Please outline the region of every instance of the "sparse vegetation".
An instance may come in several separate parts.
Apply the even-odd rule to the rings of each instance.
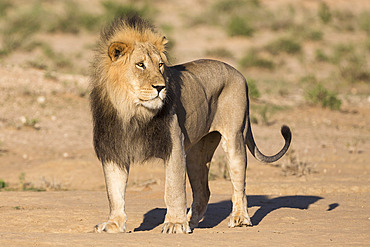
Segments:
[[[317,173],[317,172],[314,166],[307,162],[303,161],[300,160],[294,149],[290,149],[286,154],[287,158],[285,162],[281,164],[278,164],[279,167],[281,167],[281,175],[286,176],[295,176],[299,177],[312,174],[313,173]]]
[[[221,179],[230,180],[230,177],[227,165],[226,157],[223,155],[219,155],[221,156],[216,156],[212,158],[209,174],[209,180]]]
[[[0,179],[0,190],[5,188],[9,186],[8,185],[3,179]]]
[[[318,30],[308,30],[307,32],[303,34],[303,38],[307,40],[314,41],[319,41],[323,40],[323,36],[324,36],[323,32]]]
[[[0,141],[0,157],[4,154],[2,153],[6,153],[8,151],[5,149],[3,149],[2,145],[3,147],[3,143],[4,142]]]
[[[340,31],[348,32],[352,32],[356,30],[357,26],[358,25],[356,16],[354,15],[352,11],[347,9],[342,9],[344,10],[337,10],[333,11],[333,27]]]
[[[279,111],[282,111],[288,109],[288,107],[280,106],[274,104],[268,103],[254,102],[253,107],[252,105],[253,110],[251,112],[251,119],[252,123],[265,125],[268,126],[274,124],[273,116]]]
[[[242,36],[251,37],[258,25],[256,25],[257,21],[255,20],[257,16],[266,14],[263,10],[259,10],[260,5],[260,1],[254,0],[217,0],[213,4],[206,15],[196,16],[192,22],[193,25],[197,25],[204,24],[218,26],[222,28],[230,36]]]
[[[254,67],[267,69],[271,70],[274,69],[275,65],[273,61],[269,59],[265,58],[264,58],[258,54],[258,51],[251,49],[243,56],[239,62],[240,66],[243,68]]]
[[[265,125],[269,125],[270,121],[270,116],[271,118],[272,112],[270,110],[268,105],[265,105],[261,108],[260,108],[258,112],[262,121],[263,124]]]
[[[318,12],[318,15],[321,21],[325,24],[329,23],[331,21],[332,17],[331,11],[328,5],[324,2],[323,1],[320,5]]]
[[[346,81],[353,83],[361,81],[370,82],[370,73],[368,69],[368,65],[366,59],[366,54],[361,53],[356,49],[354,45],[350,44],[338,44],[333,48],[332,62],[338,66],[339,73],[342,78]]]
[[[34,191],[38,192],[45,191],[45,189],[43,188],[35,188],[31,183],[27,182],[26,181],[26,175],[23,171],[19,176],[19,187],[21,191]]]
[[[340,107],[342,103],[335,92],[330,91],[325,88],[321,83],[317,83],[314,87],[307,91],[306,96],[306,100],[310,103],[314,104],[315,105],[320,105],[325,108],[329,108],[332,110],[340,110]]]
[[[328,62],[330,59],[326,53],[321,49],[316,49],[315,54],[315,58],[317,61],[324,62]]]
[[[83,9],[78,2],[67,0],[54,5],[46,4],[42,4],[41,1],[30,1],[20,7],[8,1],[1,1],[0,6],[0,15],[6,17],[0,19],[0,35],[2,36],[0,48],[0,57],[6,57],[17,51],[21,51],[29,53],[36,51],[36,56],[26,62],[29,66],[41,69],[48,70],[46,69],[69,71],[77,73],[84,70],[75,66],[73,59],[78,60],[78,54],[67,56],[60,52],[56,51],[39,37],[36,38],[37,34],[58,33],[77,34],[83,32],[91,32],[98,33],[102,26],[111,21],[115,16],[138,14],[147,18],[151,18],[155,14],[155,9],[151,6],[149,1],[145,1],[138,3],[129,2],[125,4],[118,1],[109,0],[101,2],[102,13],[89,12]]]
[[[256,81],[252,79],[248,79],[250,80],[247,80],[248,88],[248,92],[250,100],[251,99],[258,99],[260,97],[260,93],[257,87],[256,82]]]
[[[3,0],[1,1],[0,2],[0,18],[5,16],[8,9],[12,7],[13,6],[12,1],[8,0]]]
[[[331,76],[336,79],[340,78],[340,84],[363,82],[368,82],[370,77],[368,70],[368,46],[356,46],[344,56],[337,52],[337,48],[343,44],[333,41],[328,44],[324,34],[328,31],[336,31],[340,30],[365,32],[369,36],[369,11],[365,9],[358,13],[348,9],[338,9],[323,2],[317,4],[317,8],[309,10],[297,4],[289,4],[276,8],[272,8],[257,0],[216,0],[201,16],[191,17],[192,21],[202,25],[218,26],[231,37],[237,36],[252,39],[257,35],[264,32],[276,32],[270,37],[282,37],[275,40],[269,38],[257,46],[253,45],[250,51],[241,57],[224,48],[211,49],[205,52],[206,56],[233,60],[239,64],[242,69],[253,67],[257,69],[267,69],[271,71],[277,67],[284,68],[286,59],[276,55],[284,54],[288,56],[303,55],[296,58],[299,67],[306,68],[311,66],[305,59],[306,52],[313,52],[316,61],[333,64]],[[36,1],[29,1],[21,7],[8,0],[3,0],[0,4],[1,13],[0,24],[1,43],[0,48],[0,57],[4,59],[15,52],[33,53],[24,63],[32,67],[48,71],[58,71],[87,74],[87,65],[77,65],[87,57],[81,58],[82,51],[66,54],[56,49],[53,45],[39,37],[50,33],[83,35],[90,32],[95,34],[99,32],[100,28],[118,15],[125,15],[138,14],[150,19],[155,19],[156,11],[155,4],[149,1],[129,1],[124,3],[114,0],[101,0],[100,5],[100,11],[92,11],[82,7],[79,2],[67,0],[53,4]],[[166,35],[171,34],[175,28],[172,24],[162,23],[162,28]],[[306,49],[307,41],[316,41],[316,47]],[[175,44],[172,38],[167,48],[171,50]],[[177,55],[170,51],[169,55],[172,59]]]
[[[26,187],[25,182],[25,174],[23,171],[19,176],[19,180],[20,188],[21,190],[25,190]]]
[[[290,38],[280,38],[274,41],[273,41],[266,46],[266,50],[271,53],[271,54],[276,55],[281,53],[294,54],[300,53],[302,49],[301,44],[294,40]]]
[[[63,1],[63,11],[59,13],[55,14],[54,18],[50,18],[50,23],[45,27],[46,31],[53,33],[59,32],[64,33],[70,33],[74,34],[78,33],[83,29],[90,31],[96,30],[100,25],[100,16],[94,15],[83,11],[79,4],[74,1]]]
[[[23,125],[23,126],[32,128],[38,130],[40,129],[40,123],[39,125],[40,120],[36,118],[30,118],[22,116],[20,120]]]
[[[54,191],[58,191],[63,190],[62,184],[60,183],[55,179],[49,180],[44,177],[41,178],[42,184],[40,187],[42,188],[41,191],[45,190],[50,191],[50,190]]]
[[[370,11],[365,11],[361,13],[358,18],[358,21],[360,29],[366,32],[368,36],[369,34],[370,36]]]
[[[21,9],[18,15],[12,16],[3,20],[7,20],[7,24],[1,33],[3,37],[2,42],[2,47],[0,50],[0,55],[8,55],[15,50],[21,50],[25,48],[25,46],[31,42],[31,38],[34,34],[40,30],[42,21],[40,17],[41,7],[37,3],[31,7],[25,10]]]
[[[227,31],[228,35],[233,36],[248,36],[248,37],[253,35],[254,30],[245,18],[234,16],[229,21],[227,27]]]

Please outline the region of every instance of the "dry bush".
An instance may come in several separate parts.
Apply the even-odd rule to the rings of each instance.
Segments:
[[[281,175],[286,176],[295,176],[299,177],[312,174],[317,172],[317,171],[313,165],[305,161],[301,161],[293,148],[287,152],[285,162],[281,164],[277,164],[277,166],[281,168]]]

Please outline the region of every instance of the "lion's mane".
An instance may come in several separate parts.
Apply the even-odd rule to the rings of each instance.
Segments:
[[[172,145],[169,127],[173,104],[171,100],[173,97],[173,91],[168,83],[169,78],[165,75],[167,94],[164,105],[159,111],[154,114],[149,111],[142,113],[127,95],[127,89],[124,82],[111,81],[110,73],[126,73],[123,71],[117,71],[110,69],[111,60],[108,55],[108,51],[109,45],[113,42],[122,42],[129,46],[134,47],[135,42],[148,42],[154,45],[160,53],[162,60],[166,62],[164,37],[155,31],[153,26],[139,17],[134,16],[125,18],[118,18],[109,26],[102,31],[100,41],[96,50],[95,58],[92,65],[90,102],[93,119],[94,131],[94,136],[93,140],[96,153],[102,163],[113,162],[123,167],[127,167],[132,163],[141,162],[152,157],[156,157],[164,159],[168,159],[170,154]],[[115,102],[120,99],[119,103]]]

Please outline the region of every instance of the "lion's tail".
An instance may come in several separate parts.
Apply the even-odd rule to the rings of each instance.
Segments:
[[[255,143],[251,129],[251,127],[249,119],[248,120],[248,127],[245,141],[249,150],[254,157],[261,162],[270,163],[274,162],[280,159],[287,151],[290,145],[292,136],[291,133],[290,128],[284,124],[281,128],[281,133],[285,141],[284,147],[276,154],[271,156],[267,156],[261,153]]]

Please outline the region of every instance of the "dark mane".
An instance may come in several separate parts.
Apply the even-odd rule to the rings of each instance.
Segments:
[[[140,163],[152,157],[160,158],[164,160],[168,159],[172,149],[172,143],[169,126],[172,115],[172,103],[166,102],[165,106],[147,123],[135,117],[128,123],[124,123],[118,113],[110,102],[102,102],[100,94],[98,90],[94,88],[91,93],[90,98],[94,124],[94,145],[97,156],[104,163],[113,162],[123,167],[127,167],[133,163]]]
[[[108,41],[118,32],[124,29],[133,29],[140,33],[144,33],[145,31],[149,30],[155,33],[155,27],[150,23],[144,19],[137,15],[132,15],[128,16],[123,16],[115,18],[111,24],[101,30],[101,37],[102,41]]]
[[[136,15],[132,16],[116,18],[112,23],[102,30],[100,42],[92,65],[91,83],[92,89],[90,96],[90,100],[94,129],[94,147],[97,155],[103,164],[109,162],[113,162],[122,167],[127,167],[133,163],[139,163],[153,157],[164,159],[168,159],[172,149],[172,142],[170,134],[170,124],[172,116],[174,93],[172,86],[168,82],[168,77],[164,75],[166,83],[167,92],[163,107],[149,120],[144,120],[138,116],[134,116],[129,119],[124,120],[111,101],[106,89],[106,85],[110,83],[107,78],[106,60],[108,57],[107,51],[111,42],[117,41],[129,44],[133,44],[138,41],[141,42],[148,42],[154,44],[161,53],[165,52],[165,44],[163,36],[155,31],[155,27],[145,20]]]

